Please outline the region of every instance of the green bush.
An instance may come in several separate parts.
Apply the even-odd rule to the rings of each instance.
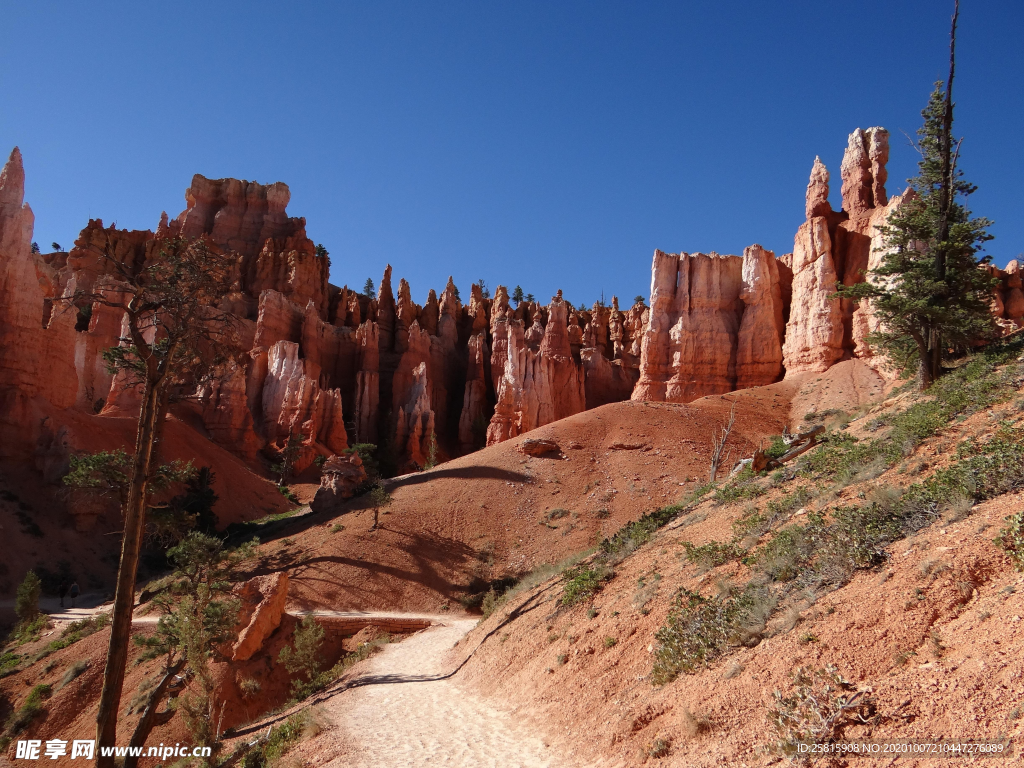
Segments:
[[[39,614],[39,600],[41,593],[41,581],[34,571],[30,570],[26,574],[23,580],[17,589],[15,601],[15,613],[23,624],[31,623]]]
[[[23,657],[10,651],[0,652],[0,678],[16,671]]]
[[[307,686],[315,680],[322,670],[321,648],[325,634],[323,627],[318,623],[313,615],[307,614],[294,630],[292,646],[286,646],[280,650],[278,659],[285,667],[292,678],[292,694],[298,698],[304,698],[308,695]]]
[[[49,684],[38,684],[31,691],[21,708],[12,713],[6,722],[3,736],[0,740],[0,750],[5,749],[11,738],[22,732],[44,710],[43,702],[50,697],[52,690]]]
[[[722,565],[743,555],[744,551],[735,544],[713,541],[697,546],[688,541],[684,541],[683,545],[687,560],[701,569],[707,570]]]
[[[655,650],[651,681],[657,685],[666,684],[682,673],[691,674],[708,665],[725,653],[730,643],[740,641],[740,628],[748,619],[757,597],[752,590],[746,590],[742,595],[722,600],[704,597],[697,593],[682,588],[677,595],[664,625],[656,634],[657,646]]]
[[[686,507],[682,505],[670,505],[645,514],[637,520],[626,524],[610,538],[602,541],[600,545],[601,552],[610,560],[617,561],[622,559],[650,540],[654,532],[676,518]]]
[[[561,605],[568,607],[589,599],[601,589],[604,583],[613,575],[611,569],[602,563],[580,563],[565,570],[562,575],[564,580],[563,593],[560,601]]]
[[[715,489],[714,498],[717,504],[724,504],[743,499],[750,499],[758,497],[764,494],[766,489],[758,483],[758,479],[749,466],[739,472],[735,477],[731,478],[723,485]]]
[[[308,734],[316,728],[312,714],[309,710],[303,710],[291,716],[276,728],[272,729],[269,736],[265,742],[256,742],[243,757],[241,761],[242,768],[271,768],[293,747]]]
[[[790,448],[785,442],[781,436],[773,436],[770,445],[764,452],[769,459],[777,459],[786,454]]]

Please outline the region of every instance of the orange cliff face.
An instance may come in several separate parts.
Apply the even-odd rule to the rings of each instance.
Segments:
[[[475,285],[464,305],[451,278],[440,295],[431,290],[423,306],[414,302],[405,279],[393,290],[391,266],[387,266],[376,299],[328,283],[329,265],[306,235],[304,219],[287,215],[288,185],[195,176],[185,194],[186,209],[172,220],[164,213],[155,232],[118,230],[94,219],[83,229],[70,254],[32,254],[32,212],[23,200],[25,174],[16,148],[0,179],[0,455],[36,460],[49,478],[59,477],[69,452],[88,448],[87,435],[69,436],[64,411],[127,418],[135,414],[138,396],[107,371],[101,352],[121,342],[120,311],[107,306],[75,307],[64,300],[78,290],[101,291],[115,297],[120,289],[107,257],[132,267],[160,257],[161,242],[170,236],[204,237],[211,247],[234,257],[230,289],[220,308],[234,315],[230,358],[196,392],[190,418],[211,440],[251,464],[261,453],[274,459],[296,437],[302,445],[296,471],[357,441],[390,445],[398,471],[412,470],[502,441],[586,409],[627,399],[680,402],[774,382],[789,374],[820,371],[851,357],[881,368],[865,339],[878,325],[865,303],[832,298],[838,285],[858,282],[882,257],[880,228],[903,199],[885,194],[888,132],[874,128],[852,132],[841,168],[843,211],[830,210],[828,169],[816,158],[807,189],[804,222],[796,234],[793,253],[779,257],[755,244],[740,256],[654,252],[650,306],[574,308],[558,295],[547,306],[525,301],[512,306],[504,286],[490,299]],[[990,270],[1001,280],[992,307],[998,323],[1012,329],[1024,320],[1024,302],[1019,265],[1013,261],[1005,270]]]
[[[305,232],[305,220],[287,215],[288,186],[195,176],[185,195],[187,208],[174,219],[163,214],[155,232],[119,230],[94,219],[86,224],[70,253],[32,254],[32,212],[23,202],[24,176],[20,153],[14,150],[0,180],[0,335],[0,391],[5,454],[26,459],[46,452],[56,480],[72,452],[88,449],[88,435],[70,435],[64,411],[129,419],[138,411],[138,393],[107,371],[102,352],[122,342],[121,311],[101,304],[74,306],[68,299],[77,291],[102,292],[112,299],[121,291],[109,259],[134,269],[160,257],[162,240],[174,236],[203,237],[212,248],[235,257],[230,289],[220,308],[233,314],[229,359],[197,388],[190,418],[212,440],[250,463],[262,453],[273,458],[296,436],[302,443],[295,469],[301,472],[316,456],[342,453],[353,441],[391,444],[401,471],[483,447],[508,362],[507,323],[529,324],[523,347],[535,362],[519,391],[530,429],[587,408],[584,382],[589,378],[595,405],[627,398],[635,381],[641,323],[639,312],[575,312],[558,297],[548,309],[525,301],[512,310],[503,286],[491,300],[476,285],[464,305],[451,279],[440,297],[431,290],[423,307],[413,302],[408,284],[401,279],[396,300],[388,266],[376,299],[328,284],[329,261],[319,256]]]

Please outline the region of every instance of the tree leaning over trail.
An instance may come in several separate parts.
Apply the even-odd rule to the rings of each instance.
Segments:
[[[844,298],[866,298],[880,322],[880,329],[867,337],[869,343],[882,349],[896,365],[906,370],[916,358],[920,387],[925,390],[942,374],[942,359],[947,351],[964,351],[973,343],[991,335],[993,327],[990,308],[995,281],[983,267],[991,261],[991,256],[977,256],[983,243],[993,238],[985,232],[992,222],[984,218],[973,218],[964,201],[977,188],[966,181],[957,166],[962,139],[955,142],[952,135],[953,109],[952,90],[955,68],[955,41],[958,11],[956,2],[951,27],[949,80],[937,83],[923,112],[924,124],[918,131],[919,175],[909,180],[911,189],[905,201],[880,230],[884,237],[886,253],[879,267],[868,272],[864,283],[839,288],[838,294]]]
[[[97,303],[123,310],[126,335],[119,346],[103,353],[110,369],[121,377],[121,383],[142,391],[135,450],[127,474],[127,494],[123,504],[124,533],[111,622],[111,631],[97,719],[96,765],[100,768],[113,768],[114,756],[104,756],[99,746],[115,745],[117,717],[123,687],[133,611],[135,582],[145,523],[149,487],[159,467],[154,453],[174,390],[190,391],[217,362],[218,350],[232,330],[231,316],[217,308],[218,300],[228,292],[234,260],[211,249],[203,239],[169,238],[159,243],[160,252],[143,263],[126,263],[107,253],[103,258],[117,284],[115,288],[92,293],[79,292],[68,300],[74,304]]]

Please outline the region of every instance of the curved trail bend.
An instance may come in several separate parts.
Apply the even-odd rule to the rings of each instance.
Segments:
[[[348,689],[320,705],[324,718],[332,727],[301,749],[310,763],[335,768],[417,768],[443,765],[473,768],[562,768],[569,764],[533,730],[450,678],[454,664],[445,665],[445,657],[454,644],[475,626],[478,620],[444,617],[443,622],[386,648],[368,661],[367,667]]]

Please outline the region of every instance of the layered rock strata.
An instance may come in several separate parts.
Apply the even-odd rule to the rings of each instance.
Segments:
[[[772,253],[756,245],[746,249],[743,257],[696,253],[669,254],[656,250],[653,260],[650,317],[641,348],[639,380],[631,396],[635,400],[687,402],[706,395],[728,392],[742,386],[756,386],[775,382],[782,374],[783,304],[783,284],[778,273],[783,269]]]

